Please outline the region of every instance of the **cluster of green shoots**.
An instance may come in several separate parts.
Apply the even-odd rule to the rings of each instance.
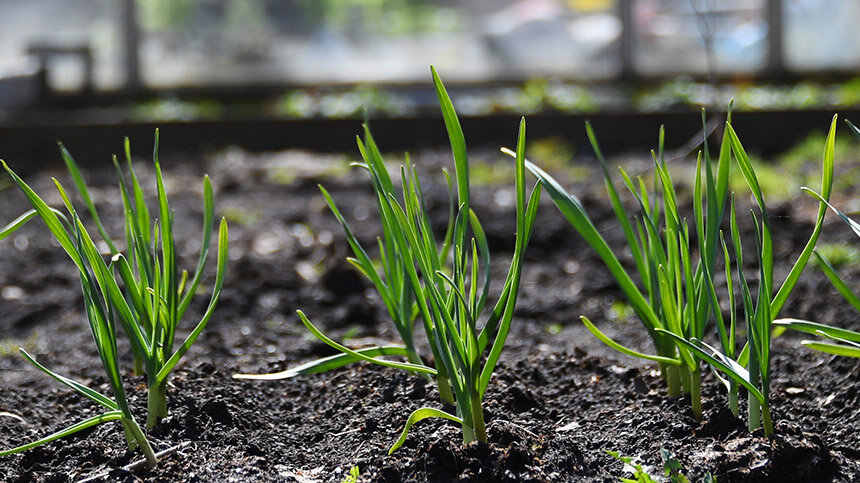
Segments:
[[[88,322],[112,393],[112,399],[43,366],[21,348],[22,355],[40,370],[84,396],[105,407],[106,412],[34,442],[0,452],[0,456],[16,453],[66,436],[103,422],[120,420],[130,447],[140,446],[150,466],[155,465],[155,455],[145,435],[133,417],[123,386],[117,348],[117,321],[125,334],[132,348],[136,373],[145,372],[148,398],[147,427],[152,428],[158,420],[167,416],[167,384],[170,373],[206,326],[219,299],[226,271],[228,233],[226,222],[222,219],[219,230],[216,278],[208,307],[202,317],[182,342],[175,347],[177,328],[199,286],[208,256],[214,218],[213,190],[208,177],[204,177],[204,214],[202,244],[195,273],[189,281],[187,272],[178,270],[173,233],[173,213],[170,209],[158,158],[158,131],[156,131],[154,161],[157,185],[157,207],[154,218],[144,198],[144,192],[132,168],[129,141],[124,144],[130,184],[114,156],[125,217],[125,252],[120,250],[104,228],[80,171],[69,152],[60,144],[60,151],[74,182],[77,191],[109,252],[105,257],[83,222],[67,191],[60,182],[54,180],[66,212],[52,208],[3,162],[3,166],[34,208],[6,227],[0,234],[0,238],[7,236],[35,216],[39,217],[78,269]]]
[[[700,359],[660,330],[664,330],[686,339],[703,337],[711,300],[709,294],[719,233],[719,221],[725,206],[729,172],[728,148],[723,146],[715,175],[707,150],[704,159],[706,189],[703,193],[701,175],[697,175],[695,183],[695,227],[699,253],[703,254],[695,264],[691,257],[690,229],[680,213],[674,184],[665,160],[663,146],[664,134],[660,131],[658,152],[652,152],[656,176],[653,194],[649,192],[646,183],[641,177],[635,184],[624,170],[620,171],[624,184],[640,205],[641,216],[634,220],[628,215],[612,179],[591,126],[586,124],[587,134],[603,169],[605,186],[618,221],[623,229],[641,283],[639,287],[599,232],[576,197],[568,193],[549,175],[532,163],[527,166],[543,183],[558,208],[601,258],[619,285],[653,341],[657,354],[645,354],[619,344],[604,334],[586,317],[581,318],[586,327],[603,342],[625,354],[658,362],[670,396],[677,396],[683,391],[690,393],[694,415],[701,417]],[[700,154],[697,164],[697,174],[702,172],[703,158]]]
[[[540,180],[560,211],[602,259],[643,324],[655,347],[656,354],[645,354],[622,345],[601,332],[587,317],[582,317],[583,324],[600,340],[624,354],[658,362],[670,395],[689,392],[694,417],[701,417],[701,371],[703,362],[729,377],[720,377],[729,390],[729,407],[737,415],[739,384],[749,393],[748,423],[751,430],[763,426],[768,437],[773,431],[770,415],[770,348],[772,324],[796,283],[812,252],[821,230],[833,180],[833,151],[836,122],[835,116],[824,148],[821,201],[812,235],[778,291],[774,291],[771,223],[754,168],[732,126],[729,114],[715,170],[704,139],[704,149],[698,156],[693,198],[694,230],[698,244],[691,243],[690,228],[678,209],[676,192],[663,152],[663,133],[661,129],[658,153],[653,153],[655,180],[653,191],[641,177],[636,184],[622,169],[621,174],[625,186],[638,203],[641,213],[633,219],[626,212],[590,126],[586,126],[588,136],[603,168],[606,189],[633,258],[640,285],[636,283],[592,222],[578,199],[564,190],[558,182],[534,164],[527,163],[527,167]],[[758,272],[755,276],[744,271],[743,250],[733,196],[729,197],[728,181],[732,157],[736,161],[754,197],[758,211],[751,214],[756,233],[755,244]],[[730,314],[728,322],[723,317],[714,280],[717,258],[721,251],[725,264]],[[732,278],[732,254],[737,275],[743,314],[743,327],[739,327],[735,309],[736,292]],[[703,342],[707,325],[714,318],[721,348],[717,349]],[[730,197],[729,217],[733,250],[729,250],[721,227]],[[737,332],[745,329],[747,344],[738,349]]]
[[[665,153],[663,129],[653,158],[654,184],[619,171],[623,185],[638,205],[638,215],[629,216],[590,125],[585,128],[603,171],[606,190],[636,268],[625,267],[588,216],[581,202],[538,166],[525,159],[525,120],[520,121],[516,150],[502,149],[515,160],[516,226],[514,250],[498,299],[490,304],[491,270],[487,236],[470,202],[469,166],[465,141],[457,113],[435,69],[430,68],[453,153],[454,176],[443,170],[451,196],[448,223],[441,241],[437,240],[417,172],[408,155],[400,168],[398,189],[367,126],[357,143],[363,161],[356,164],[369,174],[381,226],[375,261],[353,233],[331,195],[320,185],[323,197],[343,229],[354,256],[347,260],[374,285],[403,343],[352,350],[327,336],[300,310],[297,315],[312,334],[339,353],[273,374],[236,374],[234,378],[272,380],[323,372],[361,361],[413,372],[436,382],[441,402],[456,408],[453,413],[432,406],[413,410],[389,453],[405,443],[410,427],[426,418],[443,418],[460,424],[464,442],[488,441],[482,402],[510,330],[522,274],[524,253],[534,226],[541,192],[546,189],[557,208],[601,258],[650,336],[655,354],[641,353],[610,338],[585,316],[580,319],[597,338],[623,354],[658,362],[670,396],[689,393],[694,417],[702,417],[701,373],[708,365],[728,390],[729,407],[738,416],[740,387],[747,391],[749,430],[763,427],[766,436],[773,434],[770,403],[770,349],[774,326],[800,330],[828,338],[831,342],[805,341],[806,346],[843,355],[860,356],[860,333],[807,321],[776,318],[813,253],[828,208],[833,179],[836,117],[825,140],[820,193],[806,190],[820,201],[813,233],[778,289],[775,284],[771,219],[753,165],[731,124],[731,107],[717,158],[711,159],[706,136],[697,159],[692,201],[692,224],[684,218]],[[208,308],[180,345],[175,344],[178,326],[201,282],[214,226],[213,189],[207,176],[203,180],[204,210],[202,245],[193,277],[177,269],[172,220],[158,157],[158,134],[156,130],[154,157],[158,206],[152,213],[132,167],[129,140],[124,143],[128,174],[114,157],[125,218],[124,252],[104,228],[77,164],[61,144],[60,151],[83,203],[108,253],[102,254],[62,184],[55,180],[65,211],[52,208],[3,162],[3,166],[34,208],[0,230],[0,241],[35,217],[40,218],[79,271],[87,318],[111,391],[111,398],[44,367],[22,348],[21,354],[40,370],[71,389],[105,407],[107,411],[37,441],[1,452],[0,456],[19,452],[108,421],[120,420],[130,447],[141,447],[150,466],[156,464],[154,451],[130,410],[121,375],[117,345],[117,324],[126,335],[133,355],[135,373],[145,374],[148,397],[147,429],[167,415],[167,381],[172,370],[207,325],[223,288],[227,256],[227,226],[223,218],[219,227],[216,275]],[[734,197],[728,190],[732,160],[743,175],[756,205],[750,212],[755,240],[742,240]],[[816,254],[834,286],[860,311],[860,299],[825,260]],[[429,365],[416,346],[415,326],[423,327],[433,364]],[[711,323],[715,326],[719,349],[703,341]],[[727,290],[717,289],[715,279],[722,263]],[[538,179],[529,196],[526,192],[526,170]],[[860,225],[831,207],[860,237]],[[755,253],[755,274],[744,261],[744,254]]]
[[[523,255],[534,224],[541,189],[538,183],[527,199],[525,176],[525,121],[520,123],[515,159],[516,209],[516,243],[500,297],[487,312],[490,286],[490,255],[484,230],[470,204],[469,171],[465,141],[458,117],[442,82],[433,69],[433,78],[452,148],[455,168],[454,182],[446,172],[452,204],[446,232],[441,243],[436,241],[416,169],[407,158],[400,171],[402,187],[398,193],[369,130],[365,128],[365,139],[357,142],[364,162],[359,165],[370,173],[382,227],[382,236],[378,237],[379,269],[357,240],[326,190],[321,190],[331,210],[342,225],[355,257],[349,260],[376,288],[403,341],[403,346],[375,347],[354,351],[328,338],[299,310],[300,319],[314,335],[343,354],[317,361],[277,374],[255,375],[239,374],[234,377],[250,379],[273,379],[318,372],[362,360],[435,378],[441,399],[457,408],[455,415],[433,407],[418,408],[409,416],[400,437],[391,448],[391,453],[403,444],[412,425],[425,418],[439,417],[461,424],[464,442],[487,441],[482,400],[506,340],[512,319],[522,272]],[[426,365],[416,349],[413,336],[416,323],[423,326],[435,366]],[[387,355],[404,355],[408,362],[398,362],[381,358]]]

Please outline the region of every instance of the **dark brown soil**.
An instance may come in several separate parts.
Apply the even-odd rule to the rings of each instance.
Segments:
[[[777,435],[769,441],[729,413],[724,390],[709,373],[704,379],[704,419],[694,421],[687,400],[668,398],[653,366],[612,352],[583,329],[577,318],[585,313],[607,333],[631,346],[651,350],[638,321],[611,308],[621,295],[597,258],[547,201],[528,250],[519,307],[508,343],[484,400],[490,443],[463,446],[458,426],[430,419],[415,425],[405,445],[391,456],[386,453],[411,411],[422,406],[440,407],[434,385],[403,371],[362,364],[329,373],[271,382],[233,380],[234,372],[273,372],[332,352],[308,334],[294,314],[299,308],[333,337],[353,345],[396,341],[396,334],[372,288],[343,262],[348,246],[315,185],[323,182],[368,246],[378,233],[369,185],[362,170],[345,168],[347,159],[295,152],[263,156],[231,151],[202,160],[163,154],[183,265],[192,269],[199,242],[201,176],[208,171],[216,187],[216,209],[230,220],[229,278],[214,318],[173,374],[169,397],[169,417],[149,433],[156,451],[169,450],[155,469],[126,468],[142,457],[127,450],[119,425],[110,423],[18,455],[0,458],[0,480],[7,481],[297,481],[342,481],[356,465],[362,481],[614,481],[630,475],[606,450],[636,457],[662,474],[661,449],[671,450],[692,482],[709,472],[721,481],[857,481],[860,477],[860,360],[831,357],[802,348],[799,335],[787,334],[773,342],[773,412]],[[20,417],[0,415],[0,449],[30,441],[95,413],[99,408],[44,376],[16,354],[15,346],[24,346],[52,369],[103,391],[107,389],[83,314],[79,284],[73,265],[36,221],[0,244],[0,410]],[[859,329],[860,318],[815,269],[807,269],[783,314]],[[501,272],[513,245],[513,213],[508,204],[510,185],[473,187],[476,210],[484,223]],[[779,281],[809,235],[815,203],[801,197],[794,204],[773,206]],[[595,171],[572,185],[612,244],[621,247],[620,236]],[[438,227],[442,227],[448,199],[437,168],[448,163],[448,152],[426,152],[413,158],[426,173],[422,178]],[[85,173],[112,233],[122,233],[113,169]],[[16,187],[0,191],[4,223],[28,207]],[[58,158],[55,171],[27,178],[38,191],[56,202],[49,176],[67,180]],[[142,379],[126,378],[139,422],[146,419]],[[858,242],[834,216],[825,228],[824,241]],[[202,294],[189,312],[186,330],[209,299]],[[152,168],[141,162],[137,173],[151,182]],[[849,282],[857,282],[858,268],[848,268]],[[491,150],[472,157],[496,160]]]

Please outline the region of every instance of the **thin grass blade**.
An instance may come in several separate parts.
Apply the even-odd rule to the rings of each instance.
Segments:
[[[13,233],[22,226],[26,224],[30,220],[39,214],[34,210],[29,210],[15,219],[0,230],[0,240],[4,239]]]
[[[52,371],[47,368],[40,363],[23,348],[19,348],[19,351],[24,358],[38,369],[52,378],[77,392],[111,410],[118,410],[118,406],[114,401],[95,391],[73,380]]]
[[[619,194],[612,182],[608,167],[590,122],[586,122],[585,126],[587,136],[602,168],[604,176],[604,184],[617,219],[621,225],[635,261],[638,270],[641,274],[645,269],[645,261],[642,251],[641,246],[636,238],[629,218],[626,210],[620,200]]]
[[[190,285],[181,300],[177,312],[177,320],[181,319],[198,287],[207,261],[214,224],[214,197],[212,185],[207,174],[204,178],[204,216],[201,247],[196,268]]]
[[[812,252],[818,262],[818,266],[829,280],[834,287],[856,310],[860,311],[860,298],[842,279],[838,274],[832,264],[824,258],[816,251]]]
[[[390,455],[401,446],[405,443],[410,428],[416,423],[424,419],[436,417],[437,418],[443,418],[460,424],[464,423],[462,419],[441,410],[433,408],[426,407],[415,410],[411,413],[400,436],[390,448],[388,454]]]
[[[60,220],[54,209],[50,207],[19,177],[8,166],[4,161],[0,160],[0,162],[12,178],[21,189],[49,230],[55,237],[79,269],[84,269],[84,263],[82,257],[78,254],[74,243],[66,228]]]
[[[357,358],[344,353],[318,359],[280,372],[261,374],[234,374],[233,379],[254,380],[278,380],[330,371],[353,363],[364,359]],[[404,347],[392,345],[390,346],[380,346],[354,350],[358,353],[368,357],[387,356],[408,356],[409,352]]]
[[[551,176],[535,165],[527,161],[526,168],[541,181],[544,188],[565,217],[605,263],[632,306],[654,338],[653,329],[663,325],[611,249],[592,222],[578,198],[568,192]]]
[[[375,358],[357,351],[348,348],[334,341],[326,336],[310,322],[303,312],[299,310],[297,313],[304,324],[313,335],[323,342],[333,348],[358,360],[369,362],[384,366],[389,367],[433,375],[436,375],[436,370],[426,366],[408,363],[402,363]]]
[[[430,66],[434,84],[451,145],[455,164],[455,176],[457,181],[458,205],[465,204],[467,213],[469,208],[469,174],[467,153],[465,140],[458,116],[446,90],[434,67]]]
[[[837,121],[838,116],[834,115],[826,140],[823,157],[822,170],[821,194],[818,196],[820,203],[815,225],[808,241],[773,300],[771,304],[771,311],[774,316],[778,314],[798,280],[810,257],[819,237],[823,224],[832,188],[834,172],[835,140]],[[860,232],[855,231],[859,237]]]
[[[840,344],[823,342],[817,341],[805,340],[801,342],[804,346],[822,352],[847,357],[860,358],[860,347],[850,346]]]
[[[37,446],[51,442],[73,434],[105,422],[120,420],[124,418],[122,412],[118,411],[112,411],[93,417],[54,433],[46,437],[36,441],[7,450],[0,451],[0,457],[9,455],[28,450]]]
[[[860,128],[859,128],[848,120],[846,119],[845,121],[849,126],[852,131],[859,140],[860,138]]]
[[[107,233],[102,223],[95,206],[90,196],[88,188],[78,167],[71,155],[62,143],[58,143],[61,154],[81,198],[93,219],[102,238],[108,245],[112,254],[118,251],[113,243],[112,239]]]
[[[807,193],[816,198],[821,202],[825,204],[845,222],[858,237],[860,237],[860,225],[852,219],[829,203],[829,201],[814,191],[813,191],[808,188],[804,187],[802,190]]]
[[[389,287],[386,284],[379,276],[372,262],[366,252],[355,237],[347,222],[345,220],[328,192],[323,186],[318,185],[330,210],[341,225],[344,230],[348,243],[356,257],[357,262],[356,265],[374,285],[382,298],[385,304],[389,309],[390,315],[394,316],[395,301],[391,299]],[[380,250],[380,253],[384,254],[384,250]]]
[[[585,316],[579,316],[583,323],[591,333],[605,344],[619,352],[634,357],[674,365],[681,365],[681,361],[678,359],[669,358],[657,355],[644,354],[621,345],[603,333]]]
[[[787,329],[797,330],[803,332],[815,335],[822,335],[835,339],[856,342],[860,343],[860,332],[853,331],[819,323],[805,320],[791,318],[775,319],[774,325]]]

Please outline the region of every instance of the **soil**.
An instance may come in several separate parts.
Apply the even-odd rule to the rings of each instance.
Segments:
[[[170,378],[169,416],[148,433],[156,451],[167,451],[153,470],[134,465],[142,455],[128,451],[118,425],[112,423],[0,460],[0,481],[343,481],[355,465],[362,481],[614,481],[631,475],[607,450],[638,458],[656,476],[662,474],[661,448],[672,452],[690,481],[701,481],[708,472],[720,481],[855,481],[860,479],[860,360],[829,356],[801,347],[799,335],[788,333],[773,342],[772,399],[776,436],[768,440],[728,412],[725,391],[710,373],[703,381],[704,418],[693,419],[688,399],[667,397],[655,366],[611,351],[583,329],[578,317],[585,314],[610,336],[644,352],[651,349],[639,321],[616,302],[623,299],[601,262],[546,199],[528,250],[517,314],[502,359],[484,398],[489,442],[463,445],[459,427],[441,420],[424,420],[412,429],[405,445],[389,457],[386,452],[414,408],[441,407],[434,384],[411,373],[360,363],[333,372],[270,382],[234,380],[234,372],[275,372],[333,352],[304,329],[294,312],[300,308],[332,337],[354,346],[397,342],[397,335],[372,287],[345,263],[348,248],[340,228],[326,207],[316,185],[323,182],[367,247],[378,233],[374,203],[364,171],[347,167],[348,157],[297,152],[258,154],[232,150],[209,156],[162,153],[182,266],[193,269],[200,238],[202,173],[209,172],[216,190],[216,209],[230,221],[229,277],[214,318]],[[75,268],[39,222],[33,222],[2,243],[0,272],[0,449],[28,442],[98,412],[97,406],[52,381],[17,355],[16,346],[24,346],[48,367],[102,391],[108,391],[87,327]],[[860,329],[860,318],[816,269],[808,268],[782,314]],[[474,207],[484,223],[495,256],[493,272],[503,275],[514,237],[510,184],[473,186]],[[773,205],[777,280],[781,280],[810,232],[816,204],[803,196],[790,204]],[[614,248],[624,246],[596,170],[586,163],[568,182]],[[436,227],[444,228],[448,196],[438,168],[448,165],[450,153],[429,151],[415,155]],[[113,169],[84,171],[111,234],[123,231]],[[53,168],[26,179],[54,204],[59,202],[49,178],[55,176],[71,186],[58,158]],[[16,187],[0,191],[0,204],[6,222],[28,207]],[[146,419],[143,378],[126,373],[126,385],[139,421]],[[857,244],[847,227],[831,216],[822,241]],[[205,308],[209,296],[200,294],[187,314],[186,332]],[[147,187],[153,186],[151,165],[141,161],[135,167]],[[646,160],[626,159],[632,173],[648,172]],[[498,160],[493,150],[473,152],[473,159]],[[855,286],[860,266],[842,270]],[[124,367],[130,368],[127,346],[121,343]],[[841,193],[843,202],[856,193]]]

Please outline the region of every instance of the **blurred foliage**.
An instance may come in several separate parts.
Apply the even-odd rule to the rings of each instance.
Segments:
[[[791,167],[796,167],[808,162],[819,162],[822,156],[826,138],[825,132],[817,131],[812,133],[796,144],[790,149],[780,156],[780,160],[781,164]],[[856,143],[850,135],[843,133],[835,138],[835,149],[836,153],[858,152],[858,148]]]
[[[714,105],[724,106],[734,98],[735,110],[765,110],[798,109],[821,107],[855,107],[860,105],[860,76],[843,83],[826,84],[809,81],[786,85],[748,84],[726,84],[716,88],[711,84],[694,81],[688,78],[680,77],[663,83],[656,87],[650,86],[640,88],[632,95],[632,105],[637,111],[654,112],[680,108],[695,108]]]
[[[736,106],[742,110],[775,109],[798,109],[816,107],[825,105],[828,97],[826,89],[822,86],[817,84],[804,82],[789,86],[753,85],[741,87],[736,95],[732,95],[736,100]],[[725,100],[725,93],[721,98]]]
[[[568,166],[574,157],[575,149],[569,142],[557,137],[550,137],[533,140],[531,140],[527,146],[527,158],[534,160],[547,169],[560,169]]]
[[[559,137],[531,138],[527,144],[526,157],[559,176],[567,182],[579,183],[591,180],[596,173],[596,168],[576,158],[574,146]],[[514,165],[509,157],[500,153],[494,160],[483,159],[478,157],[470,159],[470,181],[477,186],[486,186],[505,185],[514,175]]]
[[[531,140],[527,146],[527,157],[558,175],[562,175],[567,182],[574,183],[582,183],[593,179],[597,174],[597,167],[591,164],[576,161],[576,150],[574,145],[559,137],[549,137]]]
[[[224,7],[223,17],[220,22],[221,28],[228,34],[239,38],[248,37],[262,37],[270,34],[270,24],[268,15],[264,3],[260,1],[242,0],[233,0],[227,2]]]
[[[860,262],[860,249],[852,244],[830,243],[816,245],[816,251],[836,269],[838,269],[849,266],[857,266]],[[820,263],[816,259],[812,259],[816,266]]]
[[[677,106],[710,106],[713,101],[712,86],[708,84],[698,83],[685,78],[677,78],[663,83],[656,87],[649,87],[641,88],[634,92],[632,99],[633,106],[638,110],[649,112],[667,110]]]
[[[216,119],[224,115],[224,105],[218,101],[210,99],[202,100],[181,100],[169,98],[157,98],[132,105],[128,111],[128,118],[133,121],[186,121],[206,119]]]
[[[237,224],[247,228],[256,225],[262,217],[262,210],[258,209],[248,209],[237,206],[228,206],[221,209],[221,214],[232,224]]]
[[[13,357],[17,358],[20,356],[19,352],[19,348],[22,348],[28,352],[33,353],[44,349],[39,333],[34,330],[30,334],[26,340],[23,340],[15,338],[6,338],[0,339],[0,358],[5,357]]]
[[[144,30],[149,31],[160,31],[180,28],[187,25],[191,20],[195,11],[195,0],[137,0],[138,10],[140,13],[140,22]]]
[[[517,87],[489,88],[470,93],[455,93],[453,97],[463,115],[487,115],[499,113],[514,113],[520,115],[529,115],[550,110],[572,113],[597,112],[598,105],[589,90],[582,86],[556,80],[532,79]],[[409,97],[374,86],[361,85],[347,90],[325,90],[303,89],[291,91],[280,98],[277,109],[278,114],[299,118],[328,117],[339,118],[361,116],[366,109],[369,115],[380,114],[393,117],[409,115],[419,109]]]
[[[654,87],[640,89],[627,98],[623,90],[597,89],[575,82],[557,78],[533,78],[519,85],[468,87],[453,91],[452,96],[463,116],[486,116],[496,114],[534,115],[541,113],[561,113],[576,114],[597,112],[603,109],[655,112],[670,110],[693,110],[716,103],[723,107],[733,98],[736,111],[860,107],[860,77],[841,84],[824,85],[808,82],[787,86],[730,85],[721,87],[715,100],[712,86],[683,79],[676,79]],[[247,102],[243,105],[210,99],[157,98],[132,105],[129,116],[134,120],[179,120],[210,119],[222,116],[273,116],[296,118],[344,118],[370,116],[400,117],[414,115],[427,107],[420,104],[421,97],[402,90],[370,85],[358,85],[353,87],[322,86],[294,89],[276,97]],[[819,157],[823,139],[823,133],[798,145],[785,155],[789,158],[801,156]],[[839,137],[836,148],[847,146],[846,140]]]
[[[501,158],[495,161],[489,161],[478,158],[470,159],[469,173],[470,177],[470,183],[475,186],[492,186],[503,185],[509,181],[514,175],[514,167],[512,163],[505,162],[508,160]]]
[[[783,167],[777,163],[766,162],[759,157],[750,154],[750,160],[754,168],[762,192],[767,199],[776,202],[788,201],[801,195],[800,187],[807,184],[798,182],[797,177],[801,176],[800,172],[787,174]],[[739,193],[749,193],[749,188],[740,170],[733,169],[730,174],[729,186],[732,191]]]
[[[362,85],[349,90],[333,91],[294,90],[282,96],[276,105],[276,113],[290,117],[305,118],[324,117],[333,118],[362,117],[365,112],[369,115],[385,115],[393,117],[406,115],[412,112],[412,104],[408,98],[373,86]]]
[[[635,316],[635,312],[632,306],[623,300],[614,300],[606,312],[606,315],[609,320],[622,321],[626,321]]]
[[[787,151],[776,158],[777,170],[781,170],[783,178],[785,172],[793,173],[793,177],[796,183],[794,186],[818,186],[819,178],[816,169],[822,158],[826,136],[824,132],[814,131]],[[858,178],[858,161],[860,161],[860,148],[853,137],[844,131],[836,135],[835,144],[835,151],[838,159],[851,161],[837,164],[837,175],[834,180],[834,190],[842,191],[855,185]],[[776,180],[777,185],[780,180]]]
[[[557,79],[536,78],[528,80],[519,86],[483,89],[479,92],[454,94],[454,100],[458,104],[460,112],[465,115],[487,115],[497,113],[512,113],[528,115],[550,110],[572,113],[585,113],[596,112],[600,107],[594,96],[587,87],[574,83]]]
[[[431,0],[297,0],[302,8],[311,27],[323,26],[340,32],[355,33],[362,30],[371,30],[375,33],[386,35],[405,35],[418,33],[447,31],[465,28],[465,21],[455,9],[441,7]]]
[[[856,106],[860,105],[860,77],[856,77],[848,81],[837,86],[834,90],[833,95],[833,99],[836,105],[841,106]]]
[[[237,49],[240,54],[257,54],[267,46],[273,32],[274,25],[269,12],[270,4],[265,0],[214,0],[210,1],[188,0],[138,0],[139,23],[145,33],[157,35],[171,40],[162,46],[171,49],[184,48],[192,51],[196,49],[209,54],[216,52],[223,54],[228,51]]]

